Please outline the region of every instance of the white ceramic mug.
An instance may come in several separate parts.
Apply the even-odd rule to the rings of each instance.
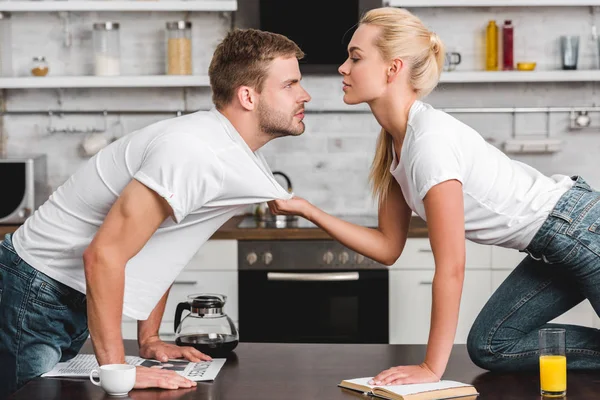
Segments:
[[[106,391],[108,395],[115,396],[126,396],[130,390],[132,390],[135,384],[136,378],[136,368],[134,365],[124,364],[107,364],[95,369],[90,372],[90,379],[93,384],[101,387]]]

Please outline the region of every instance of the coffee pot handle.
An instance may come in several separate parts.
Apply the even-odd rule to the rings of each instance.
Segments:
[[[176,333],[178,327],[181,321],[181,317],[184,310],[192,311],[191,310],[191,305],[187,302],[182,302],[177,305],[175,317],[174,322],[174,332]]]

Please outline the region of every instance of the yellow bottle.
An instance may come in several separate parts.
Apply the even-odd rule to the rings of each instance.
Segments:
[[[486,29],[486,70],[490,71],[494,71],[498,70],[498,27],[495,20],[490,20]]]
[[[567,377],[566,357],[558,355],[545,355],[540,357],[540,379],[541,389],[543,392],[558,393],[565,392],[567,384]]]

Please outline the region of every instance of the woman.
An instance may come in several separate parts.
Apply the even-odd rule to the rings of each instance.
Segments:
[[[587,297],[596,310],[600,310],[600,195],[578,177],[558,176],[547,177],[527,165],[510,159],[465,124],[419,100],[431,92],[437,84],[443,65],[444,47],[437,35],[427,29],[418,18],[403,9],[379,8],[365,13],[348,46],[349,57],[338,70],[343,76],[344,101],[348,104],[367,103],[382,128],[378,141],[370,176],[374,191],[379,200],[379,227],[375,229],[357,226],[329,215],[303,199],[279,200],[269,203],[273,213],[300,215],[312,221],[349,248],[387,265],[393,264],[403,251],[412,210],[427,222],[435,263],[431,325],[426,355],[423,364],[390,368],[374,377],[374,384],[404,384],[438,381],[444,373],[452,347],[457,325],[465,265],[465,238],[478,243],[514,248],[529,254],[491,297],[472,327],[467,344],[470,356],[477,365],[490,370],[512,370],[533,369],[538,367],[537,330]],[[568,368],[598,368],[600,364],[600,333],[595,329],[566,325]]]

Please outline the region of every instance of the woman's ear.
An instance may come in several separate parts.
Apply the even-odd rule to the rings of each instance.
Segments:
[[[257,95],[253,88],[246,86],[240,86],[237,90],[237,98],[240,104],[244,109],[249,110],[253,110],[256,106],[257,99]]]
[[[387,74],[387,82],[390,83],[394,81],[399,75],[402,70],[404,66],[404,64],[402,60],[398,58],[397,58],[392,60],[392,61],[388,67]]]

